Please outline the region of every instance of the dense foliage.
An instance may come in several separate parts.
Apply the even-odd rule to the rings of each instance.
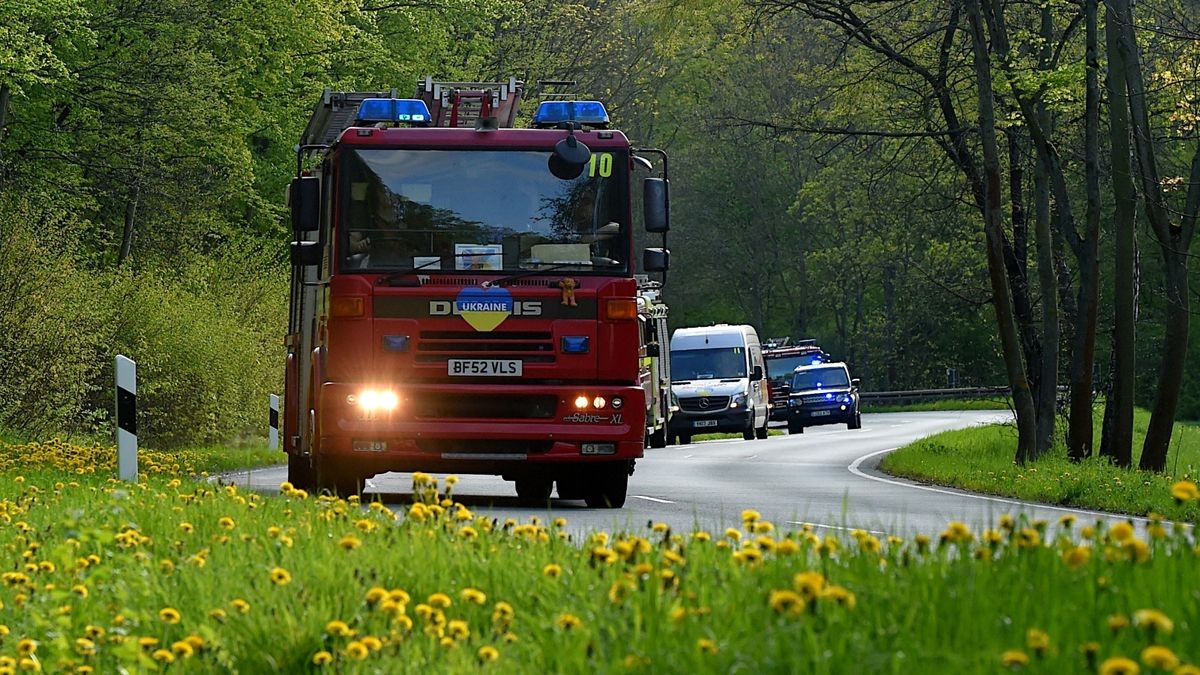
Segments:
[[[539,79],[576,80],[574,92],[606,100],[617,123],[640,146],[666,147],[672,155],[674,261],[667,288],[674,325],[749,321],[766,335],[810,336],[851,364],[868,389],[943,386],[946,368],[957,368],[962,385],[1004,383],[980,215],[970,183],[946,151],[944,120],[918,68],[941,68],[947,103],[977,136],[971,44],[962,3],[795,1],[624,0],[379,2],[356,0],[244,4],[189,0],[137,4],[111,0],[58,0],[38,3],[0,2],[0,29],[8,39],[0,63],[0,426],[105,431],[112,355],[123,350],[144,365],[146,427],[152,444],[229,437],[261,423],[264,394],[280,389],[287,267],[283,191],[294,166],[292,147],[322,89],[407,91],[426,73],[447,79],[523,78],[531,101],[544,92]],[[1031,317],[1046,306],[1036,276],[1045,264],[1054,264],[1064,305],[1059,334],[1048,349],[1067,359],[1074,320],[1068,306],[1081,271],[1065,239],[1056,236],[1051,252],[1031,234],[1039,207],[1061,212],[1067,194],[1082,215],[1085,45],[1080,2],[1009,8],[1013,54],[996,66],[998,128],[1012,142],[1002,160],[1017,189],[1005,192],[1010,261],[1030,285]],[[1178,0],[1153,0],[1137,6],[1141,22],[1164,30],[1141,34],[1164,185],[1172,204],[1181,210],[1196,125],[1200,65],[1195,8]],[[1166,298],[1155,236],[1145,227],[1138,232],[1137,395],[1148,404],[1156,392]],[[1037,157],[1013,91],[1035,91],[1066,169],[1066,194],[1038,203]],[[1101,190],[1098,385],[1108,380],[1113,196]],[[1200,369],[1186,369],[1179,416],[1200,419]],[[1054,62],[1037,59],[1044,19],[1053,29]],[[854,37],[842,29],[849,16],[872,30]],[[1200,339],[1192,332],[1189,363],[1200,359]],[[1107,155],[1099,162],[1104,186],[1111,172]]]

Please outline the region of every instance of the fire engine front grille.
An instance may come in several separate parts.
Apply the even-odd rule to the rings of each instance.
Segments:
[[[423,364],[443,363],[450,358],[472,358],[501,357],[520,358],[526,363],[552,363],[556,360],[552,333],[548,331],[520,331],[483,333],[471,331],[422,331],[419,335],[416,361]]]
[[[420,419],[552,419],[556,411],[557,398],[552,395],[468,396],[432,393],[424,394],[413,401],[413,414]]]
[[[709,396],[707,397],[688,397],[679,399],[680,406],[682,410],[690,412],[713,412],[723,410],[728,407],[730,397],[726,396]]]
[[[422,452],[447,453],[511,454],[536,454],[549,452],[553,445],[553,441],[502,440],[444,439],[420,439],[415,442]]]

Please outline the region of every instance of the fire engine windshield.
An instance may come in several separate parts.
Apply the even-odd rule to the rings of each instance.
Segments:
[[[342,272],[392,271],[418,268],[422,270],[517,271],[550,268],[578,273],[619,274],[628,270],[628,257],[627,154],[599,150],[577,180],[560,180],[547,170],[549,151],[358,149],[344,155],[339,245]]]
[[[768,376],[772,383],[782,382],[791,380],[795,368],[821,362],[818,355],[808,354],[796,355],[769,357],[765,358]],[[814,358],[819,359],[814,362]]]

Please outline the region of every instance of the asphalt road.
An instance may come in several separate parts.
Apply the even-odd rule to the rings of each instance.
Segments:
[[[1114,518],[1087,511],[1032,505],[916,483],[884,475],[875,468],[880,458],[890,450],[942,430],[965,427],[1008,418],[1008,413],[983,411],[863,414],[863,429],[849,432],[843,425],[810,428],[801,436],[777,436],[755,441],[733,440],[711,441],[647,451],[630,480],[629,497],[623,510],[589,509],[580,501],[552,500],[548,508],[523,506],[516,501],[513,485],[497,477],[462,475],[455,489],[456,498],[478,513],[500,518],[566,517],[572,530],[645,528],[648,522],[666,522],[676,531],[690,531],[696,527],[717,531],[740,523],[741,510],[752,507],[778,526],[789,530],[808,522],[823,532],[859,528],[875,532],[908,535],[920,532],[936,535],[953,519],[977,528],[993,523],[1002,513],[1022,513],[1054,523],[1065,513],[1076,513],[1082,522]],[[366,489],[397,509],[410,503],[411,475],[391,473],[371,478]],[[286,477],[286,467],[273,467],[226,475],[222,479],[272,493]]]

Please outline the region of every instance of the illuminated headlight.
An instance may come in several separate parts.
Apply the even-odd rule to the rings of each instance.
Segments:
[[[597,396],[592,400],[593,405],[596,409],[600,409],[604,408],[607,403],[606,399],[601,396]]]
[[[849,395],[843,395],[841,398],[841,402],[847,404],[851,403],[853,398]]]
[[[730,407],[737,408],[746,404],[747,398],[746,394],[739,394],[733,398],[732,402]]]
[[[589,401],[588,397],[581,395],[575,399],[575,407],[578,409],[585,409],[588,407]]]
[[[394,411],[399,405],[399,399],[397,393],[391,390],[365,389],[357,395],[347,395],[347,404],[356,405],[365,413],[390,412]]]

